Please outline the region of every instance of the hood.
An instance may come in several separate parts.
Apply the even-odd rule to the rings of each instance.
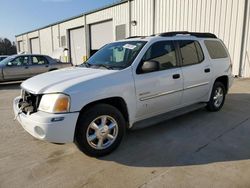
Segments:
[[[75,85],[86,81],[92,79],[106,75],[111,74],[116,70],[97,69],[78,67],[70,67],[72,68],[67,68],[41,74],[37,76],[31,78],[23,82],[21,85],[22,88],[34,94],[50,93],[59,92],[63,92],[70,87]]]

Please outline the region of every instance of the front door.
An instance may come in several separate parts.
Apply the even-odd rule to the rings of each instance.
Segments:
[[[159,71],[152,72],[148,73],[138,72],[134,75],[136,89],[137,103],[137,120],[143,119],[167,112],[171,110],[176,108],[177,106],[181,105],[181,101],[183,89],[183,78],[181,69],[178,65],[178,62],[175,47],[173,41],[161,41],[155,43],[148,49],[139,65],[137,70],[140,69],[141,64],[146,61],[155,61],[159,62],[160,66]]]
[[[29,56],[21,56],[14,58],[14,59],[7,63],[3,69],[3,71],[4,79],[9,80],[15,80],[24,79],[30,77],[29,67],[30,69],[29,60]]]

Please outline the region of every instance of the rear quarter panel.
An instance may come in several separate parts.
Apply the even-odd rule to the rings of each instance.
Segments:
[[[211,58],[204,42],[205,41],[204,39],[202,43],[204,53],[210,62],[212,69],[212,83],[210,87],[209,97],[210,99],[211,90],[212,92],[213,85],[216,79],[222,76],[228,76],[229,80],[229,88],[232,84],[232,78],[234,77],[232,73],[232,68],[230,55],[227,49],[222,41],[218,39],[210,39],[208,40],[213,40],[220,41],[220,42],[223,46],[225,49],[227,53],[228,57],[224,58],[214,59]]]

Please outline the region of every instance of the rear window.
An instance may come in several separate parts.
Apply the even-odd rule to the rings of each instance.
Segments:
[[[225,48],[221,43],[221,42],[213,40],[205,40],[204,42],[207,49],[211,58],[214,59],[227,58],[228,56],[228,55]]]
[[[198,42],[197,41],[189,40],[182,40],[184,41],[179,41],[179,44],[182,58],[183,66],[191,65],[200,63],[201,62],[205,59],[204,58],[202,50]]]

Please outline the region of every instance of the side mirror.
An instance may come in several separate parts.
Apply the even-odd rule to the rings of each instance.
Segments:
[[[12,62],[8,62],[7,65],[8,66],[12,66],[13,65]]]
[[[142,73],[147,73],[157,71],[159,70],[160,66],[158,61],[146,61],[144,62],[143,63],[141,69]]]

